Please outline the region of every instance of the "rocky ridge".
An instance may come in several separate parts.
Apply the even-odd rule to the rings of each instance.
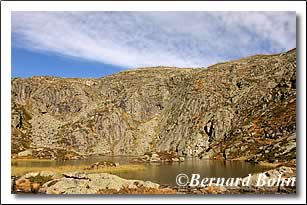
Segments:
[[[68,156],[73,156],[77,159],[92,154],[137,155],[142,155],[148,152],[174,152],[181,156],[196,156],[212,159],[243,159],[251,161],[287,162],[291,161],[295,164],[296,154],[296,48],[285,53],[274,55],[258,55],[198,69],[162,67],[145,68],[125,71],[102,78],[92,79],[64,78],[50,77],[12,78],[12,151],[13,157],[25,157],[55,159],[64,159]]]

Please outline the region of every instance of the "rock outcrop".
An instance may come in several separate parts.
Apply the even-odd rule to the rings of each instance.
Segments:
[[[258,55],[198,69],[162,67],[144,68],[125,71],[102,78],[88,79],[46,77],[16,78],[12,79],[12,152],[14,156],[29,154],[26,150],[32,150],[33,157],[46,158],[58,159],[63,158],[68,154],[79,156],[85,156],[91,154],[142,155],[147,152],[173,152],[183,156],[196,156],[219,159],[219,158],[230,159],[240,158],[252,161],[288,161],[296,158],[296,49],[278,55]],[[50,153],[44,155],[46,149]]]
[[[106,173],[94,174],[88,174],[76,172],[74,173],[68,173],[64,174],[64,177],[52,180],[43,184],[39,191],[39,192],[49,194],[96,194],[104,190],[110,190],[119,191],[126,188],[131,189],[145,188],[150,189],[159,189],[160,185],[149,181],[133,180],[124,179],[114,175]]]
[[[173,152],[174,153],[165,152],[161,152],[157,153],[153,152],[154,153],[145,153],[145,155],[141,156],[142,157],[132,159],[131,162],[134,163],[178,163],[186,161],[184,157],[177,156],[177,154]]]
[[[118,162],[106,161],[99,161],[101,162],[96,162],[92,164],[87,168],[85,169],[90,170],[102,168],[111,167],[118,167],[119,165],[119,163]]]
[[[56,179],[58,176],[58,175],[52,172],[46,171],[43,171],[39,172],[34,172],[28,173],[17,179],[14,179],[12,182],[12,193],[16,193],[20,192],[25,193],[38,193],[41,186],[48,181]]]
[[[31,172],[25,175],[12,182],[12,193],[33,193],[56,194],[109,194],[106,192],[115,193],[126,191],[134,192],[137,191],[145,191],[153,193],[157,192],[170,191],[168,190],[160,189],[160,185],[149,181],[133,180],[124,179],[115,175],[110,174],[106,173],[101,173],[93,174],[81,172],[69,172],[61,174],[57,174],[52,172],[40,171],[42,172]]]

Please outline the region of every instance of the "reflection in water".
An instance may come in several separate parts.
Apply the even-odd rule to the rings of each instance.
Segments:
[[[176,185],[175,179],[178,174],[183,173],[187,174],[189,177],[192,174],[200,174],[201,177],[226,177],[224,178],[233,177],[241,177],[246,176],[250,173],[263,172],[269,168],[254,164],[249,163],[242,161],[227,161],[207,160],[195,158],[188,158],[182,163],[171,163],[173,164],[165,163],[160,164],[158,163],[145,164],[146,168],[145,170],[141,170],[126,172],[121,172],[116,175],[124,178],[131,179],[147,180],[161,184]],[[103,156],[93,156],[88,159],[80,160],[56,161],[33,161],[29,162],[25,161],[20,161],[14,162],[13,166],[34,166],[41,167],[52,166],[75,165],[89,165],[98,161],[110,160],[111,161],[118,162],[121,164],[128,164],[132,157],[128,157],[110,156],[111,157]]]

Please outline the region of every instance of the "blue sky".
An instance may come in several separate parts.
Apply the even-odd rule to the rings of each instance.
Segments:
[[[257,54],[271,54],[285,51],[296,47],[296,17],[295,12],[28,12],[14,11],[12,15],[12,77],[27,77],[41,75],[68,77],[100,77],[118,72],[127,69],[164,65],[165,66],[188,67],[205,67],[217,63]]]
[[[89,61],[72,57],[62,56],[55,54],[43,52],[42,53],[28,50],[21,48],[12,48],[12,77],[19,77],[46,76],[71,77],[89,77],[94,78],[101,77],[115,73],[121,71],[126,68],[119,66],[106,64],[98,62],[93,61]]]

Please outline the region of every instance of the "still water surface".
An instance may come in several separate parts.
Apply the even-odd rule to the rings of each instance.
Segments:
[[[194,158],[186,158],[185,162],[179,163],[171,163],[173,164],[165,163],[151,163],[145,164],[146,169],[126,172],[122,172],[115,174],[123,178],[132,179],[147,180],[161,184],[170,185],[176,185],[176,176],[181,173],[187,174],[189,177],[192,174],[200,174],[201,177],[226,177],[224,178],[233,177],[242,177],[246,176],[250,173],[254,173],[261,172],[268,170],[270,168],[254,164],[249,163],[242,161],[231,161],[213,160],[209,160]],[[133,157],[119,156],[93,156],[87,159],[78,160],[56,161],[41,161],[43,162],[35,161],[28,162],[26,161],[20,161],[14,162],[13,166],[19,166],[46,167],[51,166],[49,167],[68,165],[89,165],[96,162],[108,160],[122,164],[128,164]]]

